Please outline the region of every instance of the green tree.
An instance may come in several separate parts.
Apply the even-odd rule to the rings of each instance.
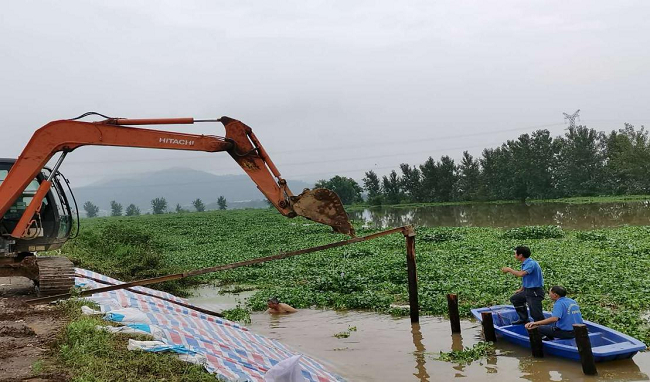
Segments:
[[[554,198],[558,196],[557,191],[557,160],[560,146],[558,141],[552,138],[548,130],[538,130],[532,133],[531,142],[531,158],[530,171],[528,179],[529,183],[529,194],[534,198]]]
[[[361,193],[363,190],[357,182],[351,178],[343,177],[337,175],[329,180],[320,180],[315,184],[315,188],[326,188],[336,193],[343,204],[348,205],[353,203],[362,201]]]
[[[403,194],[401,189],[400,180],[395,170],[392,170],[388,177],[383,175],[382,182],[382,188],[384,191],[384,196],[387,203],[392,204],[399,204],[403,197]]]
[[[456,186],[456,183],[458,178],[455,164],[453,159],[448,156],[443,156],[438,166],[437,173],[438,173],[437,182],[437,191],[438,201],[444,202],[453,200],[453,192]]]
[[[379,178],[375,172],[371,170],[365,173],[365,177],[363,178],[364,188],[368,195],[368,203],[372,205],[382,205],[382,196],[381,183]]]
[[[121,204],[116,202],[117,201],[112,201],[110,202],[111,208],[111,216],[122,216],[122,214],[123,208]]]
[[[220,195],[217,201],[217,205],[218,204],[220,210],[226,210],[227,208],[227,202],[225,197]]]
[[[182,213],[189,212],[189,211],[183,208],[182,207],[180,204],[181,203],[177,203],[177,204],[175,208],[176,213]]]
[[[416,167],[411,167],[407,164],[404,163],[399,165],[402,172],[402,175],[400,179],[401,183],[402,190],[404,191],[405,196],[409,201],[418,202],[424,201],[423,198],[421,175],[420,170]]]
[[[608,191],[618,194],[646,194],[650,192],[650,140],[648,136],[648,131],[642,126],[640,130],[636,131],[633,125],[626,123],[624,128],[617,132],[613,131],[605,139],[606,172],[607,176]]]
[[[437,183],[438,169],[437,165],[435,161],[431,156],[425,162],[425,163],[419,166],[420,170],[421,178],[421,195],[422,201],[427,202],[432,202],[437,200]]]
[[[125,213],[126,216],[139,216],[140,214],[140,209],[136,206],[133,204],[129,204],[131,205],[127,206]]]
[[[480,163],[470,155],[468,151],[464,151],[462,160],[458,168],[458,178],[457,187],[455,193],[458,199],[468,201],[477,199],[480,187]]]
[[[556,186],[554,176],[556,169],[556,157],[558,145],[554,143],[548,130],[538,130],[531,135],[523,134],[516,140],[509,140],[506,145],[510,153],[509,172],[512,179],[511,196],[524,201],[528,198],[550,198],[556,196]]]
[[[205,206],[201,199],[199,198],[198,198],[192,202],[193,205],[197,212],[204,212],[205,210]]]
[[[165,198],[163,197],[154,198],[151,202],[153,213],[154,214],[162,214],[166,212],[167,208],[167,202]]]
[[[84,203],[83,207],[85,211],[88,218],[96,217],[98,215],[99,209],[96,205],[89,201],[88,201]]]
[[[482,156],[479,160],[482,169],[481,176],[481,188],[480,193],[483,198],[490,200],[510,199],[514,198],[512,190],[514,185],[511,173],[511,168],[512,156],[506,145],[494,149],[483,149]]]
[[[559,137],[558,184],[559,190],[563,196],[589,196],[596,195],[603,189],[604,171],[604,160],[603,147],[600,134],[596,131],[583,126],[571,127],[564,137]]]

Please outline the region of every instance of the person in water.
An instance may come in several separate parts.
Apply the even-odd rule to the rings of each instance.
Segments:
[[[277,297],[272,297],[274,298],[269,298],[267,304],[268,308],[265,313],[275,314],[280,313],[294,313],[298,311],[289,305],[284,303],[281,303]]]

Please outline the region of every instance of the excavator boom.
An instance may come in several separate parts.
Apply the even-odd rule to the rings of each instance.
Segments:
[[[89,145],[149,148],[212,152],[227,151],[256,184],[258,188],[280,213],[288,217],[303,216],[311,220],[331,226],[335,231],[354,236],[354,230],[337,195],[331,191],[323,189],[307,190],[297,196],[293,195],[284,180],[250,127],[237,120],[225,117],[215,120],[196,120],[192,118],[157,119],[131,119],[111,118],[97,122],[86,122],[71,120],[53,121],[36,131],[0,186],[0,220],[29,184],[57,152],[69,153],[79,147]],[[226,131],[226,137],[180,133],[133,127],[139,125],[186,124],[216,121],[223,123]],[[44,180],[10,236],[17,239],[24,237],[31,226],[35,223],[34,216],[38,214],[42,199],[47,193],[51,183]],[[53,172],[58,170],[59,162]]]

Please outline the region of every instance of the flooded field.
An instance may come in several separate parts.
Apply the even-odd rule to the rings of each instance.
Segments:
[[[627,202],[579,204],[553,203],[525,204],[521,203],[503,204],[481,204],[411,207],[406,208],[396,207],[380,207],[350,212],[350,217],[357,221],[362,221],[365,227],[382,228],[395,227],[410,224],[429,227],[444,226],[461,227],[465,226],[509,228],[534,225],[557,225],[569,229],[591,229],[629,225],[650,225],[650,201],[633,201]]]
[[[292,315],[271,315],[259,312],[251,315],[252,323],[247,326],[255,332],[278,340],[305,354],[318,358],[333,371],[350,381],[446,381],[458,378],[470,381],[640,381],[650,379],[650,352],[639,353],[633,359],[597,364],[599,375],[595,377],[584,376],[579,363],[552,357],[537,360],[531,357],[529,351],[503,342],[496,344],[499,355],[476,361],[466,365],[437,360],[440,351],[460,350],[481,341],[481,327],[476,321],[461,321],[462,335],[452,335],[448,321],[443,318],[423,316],[419,325],[411,325],[409,318],[398,318],[366,312],[303,309]],[[189,300],[206,308],[233,308],[243,295],[218,295],[211,301],[209,288],[201,289],[201,296]],[[338,338],[333,335],[347,331],[350,335],[346,338]]]

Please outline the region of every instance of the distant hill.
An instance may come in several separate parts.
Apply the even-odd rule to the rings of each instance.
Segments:
[[[229,209],[238,208],[255,208],[266,207],[265,199],[252,180],[246,175],[224,175],[220,176],[205,172],[186,168],[176,168],[143,174],[139,173],[137,177],[113,179],[109,181],[100,181],[88,186],[73,188],[74,193],[79,205],[80,213],[84,213],[82,206],[87,200],[100,207],[100,215],[110,215],[110,202],[114,200],[122,204],[124,209],[132,203],[139,207],[143,214],[151,211],[151,200],[161,196],[167,200],[168,211],[173,211],[179,202],[183,208],[195,211],[191,203],[195,199],[200,198],[208,209],[218,209],[216,202],[221,194],[226,198]],[[294,181],[288,180],[289,187],[297,194],[305,188],[312,188],[313,184],[301,181]]]

